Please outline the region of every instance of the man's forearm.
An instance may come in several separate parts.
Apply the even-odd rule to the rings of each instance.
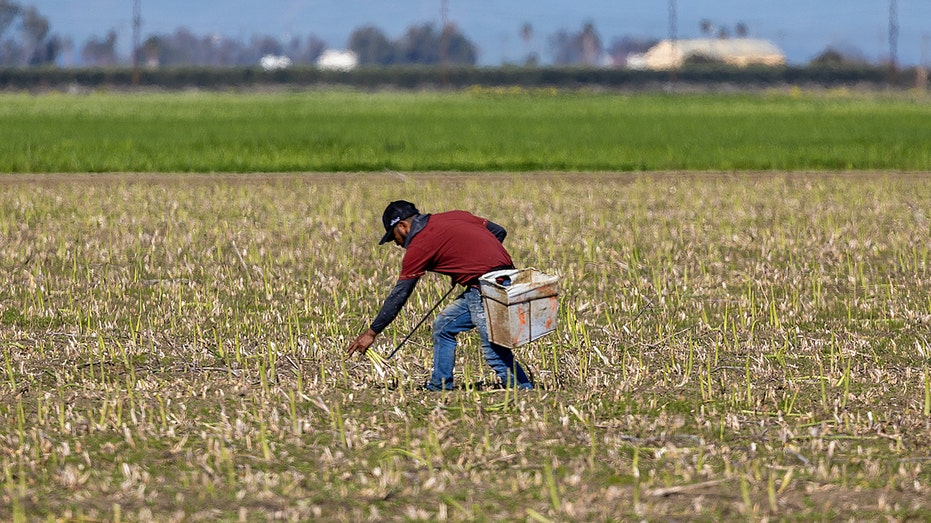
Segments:
[[[378,314],[371,324],[370,328],[376,333],[382,332],[396,317],[412,293],[416,285],[418,279],[411,279],[409,280],[399,280],[394,287],[385,300]]]

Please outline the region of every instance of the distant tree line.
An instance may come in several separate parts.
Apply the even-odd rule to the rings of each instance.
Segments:
[[[253,67],[266,55],[287,56],[294,65],[313,65],[327,47],[322,39],[312,34],[304,38],[296,37],[283,41],[271,36],[255,35],[246,40],[220,35],[197,35],[183,28],[170,33],[147,36],[131,58],[119,57],[117,51],[117,32],[111,31],[101,37],[90,37],[79,49],[80,64],[86,67],[117,67],[132,62],[151,68],[197,66],[224,67]],[[437,65],[474,66],[478,60],[478,47],[452,23],[439,28],[434,24],[411,25],[399,38],[391,39],[379,28],[369,25],[358,28],[349,35],[346,47],[356,53],[362,65],[379,66]],[[12,0],[0,0],[0,67],[17,67],[51,65],[73,65],[75,47],[71,41],[52,32],[48,19],[32,6],[23,6]],[[606,45],[593,22],[586,22],[577,31],[561,30],[545,39],[552,66],[625,66],[627,55],[644,52],[657,43],[656,39],[623,36]],[[525,46],[525,54],[514,63],[506,64],[527,67],[538,67],[542,61],[534,45],[534,29],[529,23],[525,23],[516,31]],[[855,53],[829,48],[812,60],[811,66],[864,65],[865,61]],[[740,22],[732,29],[703,19],[700,24],[702,34],[710,38],[747,37],[750,28]]]
[[[150,67],[167,66],[213,66],[217,67],[254,66],[264,55],[286,55],[296,64],[313,64],[327,47],[323,40],[313,35],[304,38],[294,37],[284,42],[270,36],[256,35],[246,42],[218,35],[198,36],[183,28],[176,30],[173,34],[149,36],[137,51],[139,63]],[[95,58],[84,55],[85,62],[100,63]]]
[[[371,65],[435,65],[445,63],[463,65],[473,65],[477,62],[478,52],[476,46],[458,30],[455,25],[450,24],[438,31],[431,23],[409,27],[404,35],[398,39],[391,41],[379,28],[372,26],[365,26],[357,29],[350,34],[347,48],[357,54],[360,64]]]
[[[60,52],[71,44],[57,35],[51,33],[48,19],[41,15],[37,9],[31,6],[25,7],[9,0],[0,0],[0,66],[29,66],[42,65],[54,63]]]
[[[296,66],[288,69],[265,71],[259,66],[218,68],[202,67],[178,67],[141,70],[137,84],[131,67],[97,68],[56,68],[52,67],[0,68],[0,89],[55,90],[62,89],[73,90],[107,88],[155,87],[168,90],[194,88],[223,91],[278,85],[291,87],[330,86],[347,86],[359,89],[474,89],[491,92],[531,92],[538,89],[572,89],[593,87],[624,90],[652,90],[669,88],[674,83],[686,89],[698,88],[754,89],[792,86],[809,87],[914,87],[916,69],[904,69],[892,77],[882,65],[846,66],[833,65],[796,67],[744,66],[707,64],[688,64],[677,70],[675,81],[668,71],[597,67],[514,66],[491,68],[464,66],[437,67],[433,66],[371,66],[350,71],[332,71],[310,66]]]

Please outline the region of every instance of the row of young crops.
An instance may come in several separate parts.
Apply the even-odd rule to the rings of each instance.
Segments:
[[[311,91],[257,94],[178,93],[59,95],[0,95],[0,172],[46,173],[51,172],[223,172],[494,171],[506,172],[555,171],[649,171],[890,170],[931,171],[931,142],[927,140],[931,109],[926,95],[865,94],[842,90],[810,93],[798,90],[774,91],[759,95],[657,94],[627,95],[570,91],[473,89],[461,92],[393,92]]]
[[[440,174],[385,172],[360,174],[228,175],[5,175],[0,182],[0,464],[0,519],[9,520],[471,520],[753,519],[926,518],[928,425],[931,418],[929,222],[931,191],[927,174],[458,173]],[[400,250],[377,245],[384,202],[411,199],[425,212],[465,208],[505,226],[514,260],[561,276],[558,332],[518,350],[539,385],[531,393],[495,389],[474,338],[464,337],[457,368],[463,388],[439,396],[418,390],[432,365],[429,332],[420,332],[386,367],[343,357],[348,342],[368,323],[397,274]],[[388,352],[445,290],[447,281],[428,276],[375,350]]]

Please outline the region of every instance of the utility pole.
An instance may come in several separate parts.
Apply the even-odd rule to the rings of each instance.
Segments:
[[[442,83],[445,87],[448,83],[448,30],[449,26],[448,15],[448,0],[441,0],[441,19],[440,48],[441,74]]]
[[[916,82],[917,88],[924,91],[928,89],[929,45],[931,42],[931,34],[926,33],[922,35],[922,42],[921,61],[917,70],[917,75]]]
[[[668,4],[669,16],[669,40],[673,57],[677,56],[677,11],[676,0],[669,0]],[[676,61],[670,70],[670,81],[673,85],[677,79],[677,70],[678,66]]]
[[[141,0],[134,0],[133,7],[133,16],[132,25],[133,29],[131,54],[132,66],[132,85],[138,85],[140,80],[139,61],[138,52],[139,54],[140,40],[141,18]]]
[[[899,28],[898,21],[898,17],[897,0],[890,0],[889,15],[889,32],[890,60],[889,64],[890,70],[890,83],[894,83],[897,70],[897,48]]]

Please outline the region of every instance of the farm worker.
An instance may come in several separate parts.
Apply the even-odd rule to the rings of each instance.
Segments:
[[[355,353],[364,354],[377,337],[395,318],[412,293],[418,280],[428,271],[450,276],[453,285],[460,284],[465,290],[435,318],[433,325],[433,372],[424,388],[435,391],[452,389],[457,334],[474,329],[478,332],[485,359],[506,386],[530,390],[534,387],[510,349],[490,342],[478,281],[481,276],[491,271],[514,268],[511,257],[502,244],[507,234],[503,227],[465,211],[457,210],[434,214],[421,214],[413,203],[401,200],[389,203],[382,216],[385,233],[379,245],[392,241],[405,249],[399,279],[384,301],[380,311],[367,330],[349,345],[347,358]]]

